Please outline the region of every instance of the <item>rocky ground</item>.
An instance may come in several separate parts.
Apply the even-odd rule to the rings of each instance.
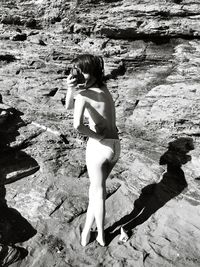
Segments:
[[[28,0],[1,1],[0,9],[0,95],[0,141],[1,189],[0,196],[2,204],[0,226],[1,245],[17,245],[27,250],[28,256],[12,265],[23,267],[54,266],[58,267],[75,266],[133,266],[200,267],[200,230],[199,226],[200,216],[200,111],[200,4],[198,0],[171,0],[153,1],[149,0],[135,1],[130,0],[118,1],[105,0],[100,1]],[[80,233],[85,217],[88,201],[88,189],[89,183],[84,158],[86,139],[73,130],[73,112],[64,110],[64,100],[66,89],[66,76],[69,72],[71,59],[78,54],[88,52],[102,55],[105,61],[105,71],[108,86],[114,98],[117,112],[117,121],[122,147],[121,157],[107,182],[106,218],[107,246],[102,248],[94,241],[84,248],[79,245]],[[127,243],[120,243],[117,229],[121,223],[125,223],[132,219],[127,226],[131,236]],[[137,219],[133,218],[143,209]]]

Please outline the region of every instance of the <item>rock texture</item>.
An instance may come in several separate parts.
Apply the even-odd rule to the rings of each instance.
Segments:
[[[12,1],[2,1],[0,9],[1,22],[0,27],[0,167],[1,180],[0,196],[4,221],[0,221],[0,227],[8,225],[7,230],[0,229],[1,244],[16,244],[24,247],[29,253],[27,257],[13,266],[29,267],[48,266],[117,266],[155,266],[198,267],[200,263],[199,227],[200,213],[200,137],[199,116],[200,91],[199,87],[200,65],[200,4],[198,0],[131,1],[91,0],[84,1],[22,0]],[[86,248],[82,248],[79,242],[81,227],[84,221],[88,200],[88,189],[89,183],[84,158],[86,139],[73,130],[73,112],[64,110],[64,98],[66,90],[65,79],[69,71],[71,58],[86,51],[104,56],[107,83],[115,101],[117,113],[117,125],[119,129],[122,147],[121,157],[107,182],[107,208],[106,223],[108,247],[102,248],[92,241]],[[118,228],[121,223],[126,223],[131,220],[127,227],[130,233],[130,240],[124,244],[118,241]],[[24,230],[18,230],[13,226],[24,225]],[[144,209],[137,219],[133,218]]]

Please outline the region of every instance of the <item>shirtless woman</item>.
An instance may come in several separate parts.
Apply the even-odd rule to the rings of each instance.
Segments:
[[[86,163],[90,181],[89,196],[89,203],[84,227],[81,236],[81,242],[82,246],[86,246],[89,242],[90,236],[90,232],[92,225],[95,219],[98,233],[96,239],[101,246],[105,246],[104,226],[105,216],[106,183],[106,179],[115,165],[120,155],[120,143],[117,132],[116,123],[115,106],[111,95],[103,81],[104,75],[104,67],[102,58],[88,54],[82,55],[73,60],[73,69],[76,69],[76,73],[81,73],[84,84],[80,85],[78,83],[78,76],[74,77],[73,73],[68,76],[67,81],[66,108],[68,109],[73,107],[73,101],[75,90],[82,88],[75,99],[74,114],[74,128],[78,130],[81,134],[88,136],[88,140],[86,150]],[[88,117],[89,121],[89,127],[84,122],[84,117]]]

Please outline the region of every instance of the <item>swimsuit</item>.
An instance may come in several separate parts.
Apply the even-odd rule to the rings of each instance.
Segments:
[[[101,141],[96,140],[91,138],[90,137],[87,143],[86,154],[86,161],[89,162],[95,162],[102,163],[106,161],[108,161],[111,163],[115,163],[118,161],[120,154],[120,140],[118,139],[104,139]]]

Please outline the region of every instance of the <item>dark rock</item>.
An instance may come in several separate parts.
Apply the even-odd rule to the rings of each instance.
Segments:
[[[6,16],[6,15],[2,17],[1,22],[1,23],[6,24],[15,25],[19,25],[23,24],[21,22],[21,18],[18,16],[14,16],[10,15]]]
[[[28,254],[28,251],[25,249],[21,247],[8,245],[0,245],[0,264],[2,267],[7,266],[9,266],[24,259]]]
[[[6,61],[8,63],[12,62],[16,60],[15,56],[11,54],[6,54],[4,55],[0,55],[0,61]]]
[[[26,21],[25,26],[32,29],[33,29],[37,27],[37,20],[34,18],[30,18]]]
[[[27,34],[23,33],[22,34],[18,34],[12,37],[12,40],[15,41],[25,41],[27,38]]]

